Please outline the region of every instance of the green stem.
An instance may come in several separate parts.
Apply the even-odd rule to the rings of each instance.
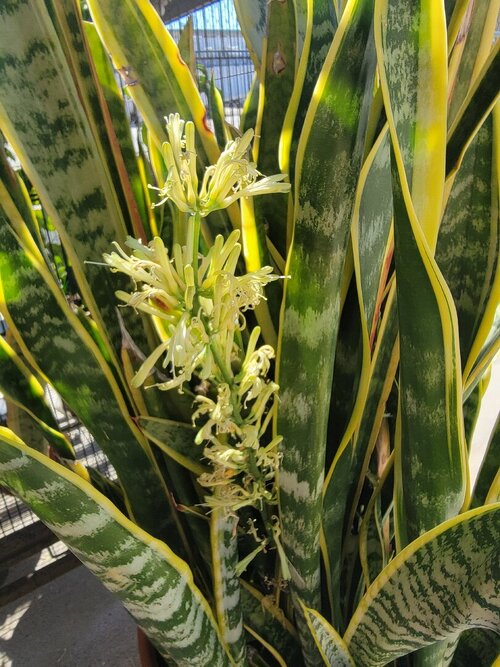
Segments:
[[[231,402],[235,418],[238,425],[242,424],[241,415],[238,397],[234,395],[234,377],[231,369],[227,367],[219,352],[215,343],[212,340],[209,345],[223,379],[229,386],[231,391]]]
[[[210,348],[218,367],[225,382],[232,387],[234,379],[231,370],[227,368],[225,363],[220,354],[215,342],[212,339],[210,342]]]
[[[235,336],[237,344],[244,357],[245,355],[245,348],[241,331],[238,328],[235,333]]]
[[[173,245],[177,244],[181,246],[185,245],[187,240],[187,232],[189,221],[187,218],[187,214],[182,212],[174,206],[170,204],[170,209],[172,213],[173,231]]]
[[[200,236],[201,224],[201,216],[197,211],[192,218],[193,228],[193,259],[192,263],[194,275],[194,279],[196,288],[198,288],[198,275],[199,253]]]

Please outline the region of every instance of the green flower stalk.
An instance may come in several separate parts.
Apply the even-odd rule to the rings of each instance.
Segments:
[[[117,296],[125,304],[151,316],[161,342],[140,367],[133,381],[135,387],[141,386],[159,362],[170,378],[155,385],[162,390],[177,389],[182,392],[184,384],[195,378],[208,382],[209,393],[196,397],[192,422],[199,427],[195,442],[204,446],[203,455],[210,463],[211,471],[200,476],[199,483],[213,492],[205,500],[210,508],[222,508],[230,513],[249,505],[261,510],[277,503],[275,477],[279,462],[278,446],[282,437],[269,438],[267,434],[277,399],[278,385],[268,378],[274,351],[270,345],[258,346],[260,327],[251,330],[245,349],[241,333],[247,326],[246,311],[255,309],[264,297],[266,284],[279,278],[269,266],[238,276],[236,272],[241,252],[238,230],[233,231],[225,241],[219,234],[205,256],[199,252],[200,220],[214,210],[227,207],[239,198],[289,190],[284,173],[264,178],[246,157],[253,135],[252,130],[227,145],[216,164],[207,168],[200,186],[197,175],[193,123],[182,121],[177,114],[169,116],[167,123],[168,140],[162,148],[169,174],[164,185],[158,189],[161,199],[156,206],[169,200],[181,211],[188,214],[185,246],[175,244],[171,255],[160,238],[154,238],[148,246],[129,238],[126,244],[132,252],[128,254],[116,244],[116,251],[103,256],[111,270],[125,273],[133,279],[137,289],[131,293],[118,291]],[[270,532],[277,533],[273,522],[269,527]]]

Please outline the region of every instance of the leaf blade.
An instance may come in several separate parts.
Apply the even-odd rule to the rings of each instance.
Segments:
[[[306,621],[311,632],[314,638],[325,664],[334,667],[355,667],[355,663],[349,654],[347,647],[341,637],[329,623],[315,610],[303,606],[303,610],[306,617]]]
[[[326,431],[333,368],[332,353],[334,349],[340,311],[340,283],[348,242],[350,215],[354,199],[354,187],[363,149],[357,143],[357,134],[363,134],[366,112],[362,102],[365,91],[372,83],[370,32],[371,2],[351,2],[343,17],[321,75],[316,101],[310,107],[301,140],[298,161],[302,166],[296,201],[296,218],[293,247],[286,273],[293,276],[285,285],[285,303],[279,352],[279,382],[282,389],[277,429],[286,444],[280,477],[280,498],[283,520],[283,536],[288,556],[297,574],[293,579],[307,606],[318,607],[319,561],[319,525]],[[332,158],[327,168],[318,169],[318,160],[332,136],[331,122],[338,124],[339,143],[331,147]],[[356,54],[349,59],[351,69],[342,75],[347,84],[337,96],[336,85],[340,68],[345,69],[344,53],[350,49]],[[349,115],[343,117],[337,105],[343,108],[345,94],[351,102]],[[346,177],[340,181],[333,176],[339,168]],[[319,377],[310,372],[310,368],[318,368]],[[366,58],[369,64],[365,70],[362,66]]]
[[[216,625],[207,603],[195,585],[189,567],[163,543],[156,540],[127,519],[103,496],[77,476],[28,447],[6,429],[0,427],[0,474],[3,483],[22,498],[112,592],[119,597],[140,625],[167,659],[175,659],[178,664],[227,666],[231,664],[221,644]]]
[[[380,667],[387,662],[438,640],[450,638],[466,626],[487,628],[499,632],[498,578],[499,567],[497,545],[500,536],[499,503],[470,511],[446,522],[421,536],[396,556],[377,578],[365,595],[352,619],[344,638],[355,661],[368,667]],[[417,601],[413,592],[418,590],[420,585],[433,591],[432,596],[419,597],[419,604],[406,605],[405,600]]]

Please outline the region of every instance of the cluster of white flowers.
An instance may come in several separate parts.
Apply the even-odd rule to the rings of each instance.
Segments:
[[[210,506],[225,507],[233,511],[248,505],[262,508],[262,503],[276,504],[276,490],[272,484],[279,461],[278,445],[282,441],[280,436],[274,438],[266,445],[261,444],[271,420],[279,386],[266,377],[275,351],[269,345],[255,349],[261,331],[257,326],[252,332],[247,348],[246,356],[240,371],[230,384],[223,382],[218,385],[216,401],[202,395],[196,398],[198,407],[193,416],[194,424],[201,418],[207,419],[195,437],[198,444],[205,443],[204,456],[212,462],[212,472],[203,474],[199,479],[201,485],[218,490],[207,500]]]
[[[206,170],[200,187],[196,169],[195,128],[193,123],[181,120],[178,114],[170,114],[166,125],[169,141],[164,143],[162,152],[168,172],[166,182],[162,188],[156,188],[159,192],[161,199],[156,205],[160,205],[169,199],[184,213],[197,213],[204,217],[213,211],[225,208],[242,197],[289,192],[290,185],[282,182],[287,175],[281,174],[261,178],[255,164],[246,158],[254,133],[252,129],[247,130],[243,136],[228,143],[215,165],[209,166]]]
[[[219,235],[205,256],[199,253],[198,242],[200,219],[215,210],[226,207],[241,197],[288,191],[290,186],[283,182],[284,174],[264,178],[246,157],[253,135],[252,130],[227,145],[216,164],[207,168],[200,186],[197,177],[194,127],[192,123],[184,123],[177,114],[169,117],[167,123],[168,140],[162,149],[169,174],[163,188],[159,189],[163,202],[170,199],[182,212],[189,213],[186,246],[175,245],[171,256],[160,238],[156,238],[147,246],[131,238],[127,240],[131,255],[115,244],[117,250],[103,256],[111,270],[125,273],[133,279],[137,289],[131,293],[118,291],[117,295],[125,304],[151,316],[161,342],[140,368],[133,381],[134,386],[141,386],[159,361],[170,377],[155,385],[163,390],[179,389],[194,376],[208,382],[208,396],[197,396],[193,421],[199,428],[195,442],[204,446],[203,455],[211,464],[211,472],[201,475],[198,482],[213,492],[206,499],[207,506],[224,508],[231,513],[249,504],[262,509],[263,504],[276,504],[275,474],[278,467],[280,437],[268,438],[267,433],[274,410],[278,387],[268,376],[274,351],[268,344],[257,347],[260,331],[259,327],[254,327],[244,350],[241,333],[246,327],[246,311],[254,309],[264,298],[264,286],[278,278],[269,266],[240,276],[236,274],[241,252],[238,231],[233,231],[226,240]]]
[[[245,311],[255,308],[264,297],[263,290],[266,284],[278,278],[269,266],[239,277],[234,274],[241,251],[238,231],[234,231],[224,243],[222,236],[218,236],[206,256],[198,256],[196,274],[193,268],[192,252],[188,246],[175,245],[172,260],[162,240],[157,237],[147,246],[129,237],[127,244],[133,251],[129,256],[115,243],[116,251],[103,256],[111,270],[126,273],[136,282],[137,290],[131,293],[118,290],[117,295],[124,303],[151,316],[162,342],[144,362],[132,382],[139,387],[152,372],[155,365],[163,356],[162,367],[168,369],[172,378],[157,385],[162,390],[180,387],[195,374],[200,378],[221,381],[224,377],[221,366],[229,370],[235,358],[235,333],[246,327]]]

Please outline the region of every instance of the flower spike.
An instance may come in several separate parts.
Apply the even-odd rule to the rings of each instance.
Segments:
[[[267,284],[279,278],[268,265],[239,276],[238,269],[241,252],[240,231],[234,230],[225,241],[219,234],[206,254],[199,253],[199,238],[201,219],[213,211],[227,207],[242,197],[288,192],[290,188],[283,173],[263,178],[248,155],[253,136],[252,130],[227,144],[216,164],[207,168],[200,183],[198,179],[194,123],[182,121],[178,114],[172,114],[166,119],[168,140],[162,147],[168,174],[157,205],[169,200],[182,212],[189,214],[185,245],[175,244],[170,253],[159,236],[146,245],[129,238],[126,244],[130,250],[130,255],[116,243],[114,251],[103,256],[111,270],[124,273],[132,278],[136,288],[131,292],[118,291],[116,296],[126,305],[151,316],[161,342],[144,361],[133,380],[133,387],[140,387],[160,363],[168,377],[155,385],[161,390],[182,389],[194,376],[205,385],[205,395],[196,395],[192,420],[198,431],[195,439],[211,469],[198,478],[200,485],[210,490],[204,501],[209,508],[222,508],[230,515],[247,506],[270,509],[277,505],[276,473],[279,466],[281,436],[269,436],[269,425],[276,408],[279,386],[270,378],[274,349],[268,345],[259,345],[260,327],[252,328],[245,347],[241,331],[247,327],[247,312],[256,308],[265,297],[264,291]],[[262,543],[272,540],[279,550],[279,526],[273,522],[267,526],[268,537]]]

